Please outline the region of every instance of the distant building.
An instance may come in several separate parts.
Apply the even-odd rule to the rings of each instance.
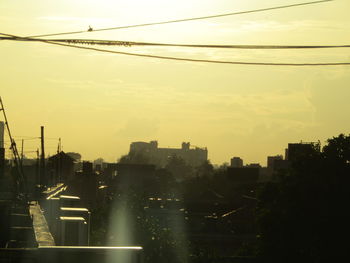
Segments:
[[[72,178],[74,174],[74,166],[75,160],[71,157],[62,151],[59,153],[48,158],[47,167],[49,179],[50,184],[53,185],[57,183],[66,182]]]
[[[117,170],[117,164],[115,163],[104,163],[103,173],[105,177],[110,179],[115,176],[116,176]]]
[[[83,161],[82,166],[82,171],[83,175],[84,175],[88,176],[93,174],[93,163],[88,161]]]
[[[248,164],[244,167],[249,168],[256,168],[260,169],[261,167],[262,166],[258,163],[251,163],[249,164]]]
[[[96,164],[95,167],[95,171],[98,172],[102,172],[102,164]]]
[[[67,152],[66,154],[75,160],[76,162],[80,162],[81,160],[81,154],[73,152]]]
[[[93,171],[93,163],[88,161],[82,161],[82,170],[76,171],[74,177],[74,179],[69,181],[68,186],[69,191],[77,195],[81,198],[81,203],[85,206],[91,209],[98,206],[98,188],[99,190],[98,174]]]
[[[270,174],[283,170],[287,170],[295,160],[299,157],[306,156],[315,152],[316,151],[320,151],[320,143],[318,142],[301,142],[299,143],[289,143],[287,149],[285,149],[285,160],[281,155],[273,156],[269,156],[268,158],[267,165]]]
[[[275,156],[268,156],[267,159],[267,168],[272,171],[274,170],[275,162],[277,160],[283,160],[283,156],[281,155],[277,155]]]
[[[207,148],[202,148],[196,147],[192,148],[189,142],[183,142],[181,148],[158,148],[158,141],[152,141],[148,143],[146,142],[135,142],[131,143],[130,148],[130,153],[138,153],[142,154],[149,159],[151,163],[155,164],[163,168],[167,163],[168,159],[172,156],[180,157],[185,160],[185,162],[193,166],[198,166],[207,160],[208,154]]]
[[[318,142],[311,142],[309,143],[302,142],[298,143],[289,143],[288,145],[288,149],[286,149],[286,160],[291,161],[292,161],[299,157],[300,156],[304,156],[314,152],[314,150],[320,151],[320,143]]]
[[[231,159],[231,167],[239,168],[243,167],[243,160],[239,157],[234,157],[232,158]]]

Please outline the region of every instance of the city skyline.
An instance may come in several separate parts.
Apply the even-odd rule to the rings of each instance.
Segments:
[[[233,156],[239,156],[247,163],[259,163],[266,165],[266,156],[282,154],[288,142],[319,141],[324,144],[326,139],[350,131],[347,113],[350,109],[347,99],[350,95],[350,70],[349,66],[327,67],[285,67],[200,64],[131,57],[51,46],[40,43],[11,42],[1,40],[0,94],[4,102],[11,127],[14,136],[40,136],[40,126],[45,126],[45,133],[49,140],[47,153],[55,154],[58,138],[62,138],[64,152],[75,151],[81,153],[84,159],[93,160],[101,157],[108,161],[114,161],[128,151],[130,142],[158,140],[161,147],[173,147],[185,141],[208,148],[208,158],[215,164],[228,163]],[[333,45],[350,43],[350,18],[348,14],[350,3],[346,0],[339,0],[312,5],[223,18],[126,30],[95,32],[71,37],[170,43],[219,44],[244,44]],[[97,6],[91,1],[61,1],[50,7],[45,1],[0,3],[2,32],[23,36],[98,28],[218,14],[299,3],[304,1],[233,1],[178,1],[171,3],[160,1],[135,1],[103,1]],[[239,50],[193,49],[142,47],[119,47],[109,49],[147,54],[208,59],[269,62],[349,62],[349,57],[345,49],[301,50]],[[35,142],[26,141],[25,146],[29,150],[36,149]]]
[[[253,162],[242,159],[241,156],[233,156],[221,163],[213,163],[208,156],[208,151],[207,147],[194,145],[189,142],[182,142],[182,144],[174,147],[163,147],[159,145],[157,139],[149,142],[139,141],[130,143],[129,151],[125,153],[113,160],[104,159],[101,154],[98,158],[90,159],[84,158],[79,151],[66,151],[67,154],[78,155],[76,161],[81,162],[99,162],[103,161],[107,163],[118,163],[122,157],[126,157],[128,155],[140,154],[145,159],[147,163],[159,165],[161,167],[166,165],[167,159],[171,156],[175,156],[184,160],[188,164],[195,167],[202,163],[205,159],[215,166],[224,165],[234,167],[247,167],[259,165],[262,167],[267,167],[271,165],[271,160],[277,158],[283,160],[288,160],[287,150],[290,144],[299,145],[305,145],[316,144],[322,147],[321,141],[307,142],[303,141],[295,142],[289,142],[284,148],[283,152],[273,155],[266,155],[264,161],[260,162]],[[30,137],[21,139],[22,144],[17,146],[20,152],[24,153],[23,158],[27,160],[35,160],[40,153],[41,156],[41,150],[38,144],[36,151],[27,151],[24,147],[24,142],[40,140],[40,137]],[[5,136],[7,132],[4,122],[0,120],[0,145],[5,146],[4,153],[5,158],[9,159],[13,158],[11,150],[9,147],[10,143]],[[58,142],[56,151],[49,150],[44,146],[46,154],[46,158],[49,159],[59,153],[64,153],[61,143],[61,138],[58,138]],[[26,155],[28,152],[37,156],[34,158]],[[57,146],[50,146],[49,149],[55,148]],[[48,138],[50,139],[56,140],[56,138]],[[236,164],[238,159],[240,164]],[[44,144],[46,145],[45,140],[44,136]]]

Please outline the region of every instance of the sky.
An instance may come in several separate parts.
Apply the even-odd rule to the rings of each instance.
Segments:
[[[350,111],[350,66],[304,67],[229,65],[162,60],[104,53],[38,43],[6,41],[2,40],[0,44],[0,95],[4,103],[11,130],[19,145],[21,138],[40,137],[40,126],[45,126],[46,154],[55,154],[59,137],[65,152],[80,152],[84,160],[93,160],[100,157],[112,162],[128,152],[130,142],[158,140],[159,147],[180,147],[182,142],[189,142],[193,145],[208,148],[209,159],[215,164],[227,162],[234,156],[239,156],[247,163],[260,163],[266,166],[266,156],[283,154],[288,142],[319,141],[324,144],[327,139],[350,131],[349,115]],[[331,45],[350,44],[350,0],[336,0],[330,2],[250,14],[231,16],[213,19],[137,28],[60,36],[60,38],[79,38],[190,44],[222,44]],[[44,1],[13,0],[0,2],[0,32],[22,36],[29,36],[50,33],[87,30],[90,25],[94,29],[218,14],[306,2],[302,0],[160,0]],[[216,60],[258,62],[314,63],[321,62],[350,62],[349,49],[297,50],[230,50],[159,47],[113,47],[107,49],[134,53]],[[39,146],[39,139],[24,140],[24,150],[29,158]]]

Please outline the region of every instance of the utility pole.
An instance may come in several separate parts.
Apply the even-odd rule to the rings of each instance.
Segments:
[[[35,182],[36,188],[35,187],[36,191],[36,196],[39,197],[39,194],[41,190],[40,172],[40,161],[39,148],[37,148],[36,155],[37,153],[36,169],[36,178]]]
[[[44,138],[44,126],[41,126],[41,159],[41,163],[40,161],[41,166],[40,173],[40,184],[43,185],[47,185],[47,179],[45,175],[45,155]]]
[[[58,175],[56,179],[58,181],[55,183],[61,183],[62,181],[62,164],[61,147],[61,138],[59,138],[58,147],[58,160],[57,173]]]

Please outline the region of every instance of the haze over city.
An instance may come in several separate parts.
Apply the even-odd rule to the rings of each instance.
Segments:
[[[297,262],[326,263],[348,258],[348,244],[342,240],[350,220],[344,208],[349,200],[350,170],[350,73],[350,0],[192,0],[133,0],[0,1],[0,262],[101,263],[293,263]]]
[[[208,158],[215,164],[227,163],[232,156],[240,156],[246,162],[259,162],[266,165],[266,155],[284,154],[284,149],[288,142],[313,141],[320,140],[322,144],[328,138],[350,130],[348,119],[350,70],[349,66],[321,67],[289,67],[211,64],[163,60],[127,56],[67,48],[39,43],[0,41],[0,70],[1,92],[12,128],[15,136],[40,136],[40,125],[45,126],[46,136],[50,138],[62,138],[63,150],[80,152],[84,159],[91,160],[101,157],[108,161],[114,161],[122,155],[128,153],[130,142],[158,140],[160,147],[179,147],[181,143],[188,141],[197,146],[208,148]],[[350,19],[349,14],[350,4],[349,0],[338,0],[313,5],[199,21],[108,31],[94,32],[68,37],[168,43],[205,44],[327,45],[349,44],[350,40]],[[50,33],[94,29],[123,25],[145,23],[256,9],[298,3],[290,0],[268,1],[189,0],[172,1],[100,1],[98,6],[92,1],[60,1],[50,5],[45,1],[8,1],[0,3],[0,15],[1,32],[22,36],[30,36]],[[298,50],[235,50],[164,47],[107,47],[107,49],[156,55],[234,61],[290,63],[349,62],[350,58],[345,49]],[[57,148],[57,140],[52,139],[48,144],[47,154],[54,154]],[[35,142],[26,142],[27,151],[37,149]]]

